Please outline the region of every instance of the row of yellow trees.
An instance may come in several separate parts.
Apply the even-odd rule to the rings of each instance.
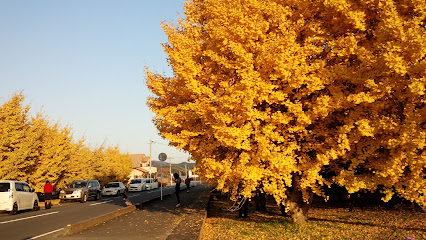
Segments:
[[[128,154],[122,154],[118,147],[106,147],[102,146],[94,150],[84,145],[84,139],[74,141],[70,127],[62,127],[59,122],[53,122],[40,113],[33,116],[29,115],[30,105],[24,105],[25,96],[21,93],[14,95],[0,107],[0,179],[10,179],[28,181],[37,191],[41,191],[46,180],[50,180],[58,190],[74,179],[98,179],[102,184],[111,181],[125,181],[131,170],[131,161]]]

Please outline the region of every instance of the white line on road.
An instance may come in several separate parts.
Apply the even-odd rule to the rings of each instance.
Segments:
[[[58,211],[54,212],[52,212],[44,214],[32,216],[23,218],[16,219],[2,222],[0,222],[0,224],[3,224],[13,222],[24,220],[34,218],[43,216],[53,214],[58,213]]]
[[[53,233],[56,232],[63,230],[65,228],[62,228],[49,232],[30,238],[26,239],[29,240],[30,240],[42,237]]]
[[[96,203],[90,204],[90,206],[101,204],[106,203],[113,201],[114,200],[107,200],[109,201],[105,201]]]
[[[139,194],[135,194],[135,195],[128,196],[128,198],[141,196]]]

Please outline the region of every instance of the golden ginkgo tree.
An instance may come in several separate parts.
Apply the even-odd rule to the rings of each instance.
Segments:
[[[426,2],[422,0],[326,0],[192,0],[185,3],[184,19],[163,25],[168,41],[164,46],[174,76],[165,76],[146,69],[147,84],[153,94],[147,101],[155,115],[154,121],[162,136],[179,148],[191,154],[203,176],[220,189],[251,197],[256,189],[275,196],[277,203],[285,203],[295,222],[302,223],[306,221],[307,205],[314,194],[325,197],[324,187],[335,183],[346,188],[351,193],[362,189],[372,191],[379,188],[384,194],[384,200],[389,200],[394,194],[424,206],[426,194],[426,109],[425,105],[426,63]]]

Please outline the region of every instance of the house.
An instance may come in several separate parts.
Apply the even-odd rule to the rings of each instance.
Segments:
[[[152,175],[157,173],[157,168],[155,167],[150,166],[150,157],[145,155],[146,154],[131,154],[128,156],[130,156],[132,163],[132,167],[133,169],[129,177],[131,179],[136,178],[140,178],[149,176],[150,171]]]

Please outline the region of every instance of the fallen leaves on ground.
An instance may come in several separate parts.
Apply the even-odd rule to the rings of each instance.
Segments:
[[[389,239],[406,239],[415,240],[426,239],[426,213],[403,210],[369,209],[362,211],[348,212],[348,210],[343,208],[311,208],[309,212],[309,220],[308,224],[304,226],[300,226],[292,224],[289,217],[280,216],[278,207],[268,207],[268,213],[257,212],[250,208],[248,219],[238,219],[238,212],[231,212],[227,210],[233,204],[227,200],[220,199],[211,202],[210,217],[206,219],[202,237],[203,240],[218,239],[320,239],[360,239],[364,240]]]

